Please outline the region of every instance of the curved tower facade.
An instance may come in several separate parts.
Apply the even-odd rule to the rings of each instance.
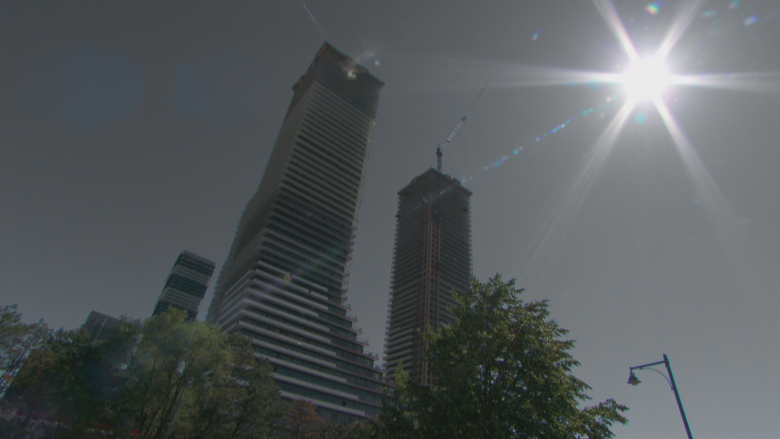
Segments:
[[[381,373],[374,368],[375,356],[363,351],[368,342],[358,337],[360,330],[352,325],[358,320],[348,313],[350,307],[345,304],[350,262],[355,240],[359,208],[372,131],[382,82],[353,60],[325,42],[306,72],[293,87],[294,93],[258,189],[242,213],[231,248],[220,274],[207,318],[229,332],[240,332],[252,338],[257,354],[267,359],[274,367],[274,378],[285,399],[308,399],[316,404],[321,414],[334,421],[343,422],[377,413],[381,407]]]

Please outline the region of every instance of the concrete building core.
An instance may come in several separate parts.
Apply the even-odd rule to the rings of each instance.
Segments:
[[[390,383],[394,383],[396,370],[402,363],[404,371],[420,384],[431,385],[434,378],[426,363],[422,359],[426,343],[418,331],[437,330],[440,326],[454,323],[454,318],[447,308],[455,304],[451,294],[452,289],[463,292],[469,290],[472,271],[470,217],[470,191],[463,187],[458,179],[442,174],[433,168],[415,178],[399,192],[392,274],[385,353],[386,378]]]

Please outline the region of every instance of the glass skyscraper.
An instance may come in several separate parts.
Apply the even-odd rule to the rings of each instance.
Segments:
[[[364,177],[379,95],[383,83],[352,59],[325,43],[306,72],[293,87],[294,93],[257,191],[247,204],[240,218],[233,243],[220,274],[207,319],[229,332],[240,332],[252,338],[255,351],[273,365],[275,380],[285,399],[307,399],[315,403],[320,413],[333,421],[345,422],[377,413],[381,406],[381,372],[373,367],[376,356],[363,351],[368,342],[358,337],[360,329],[352,325],[357,321],[345,304],[350,262],[354,244]]]

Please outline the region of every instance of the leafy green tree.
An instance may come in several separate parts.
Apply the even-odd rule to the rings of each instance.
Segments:
[[[485,284],[473,279],[471,291],[463,293],[452,292],[458,304],[451,309],[457,323],[436,333],[429,330],[425,336],[430,344],[425,356],[436,378],[436,384],[431,387],[420,386],[399,368],[396,377],[396,387],[393,400],[386,400],[384,411],[376,425],[380,436],[392,438],[584,438],[597,439],[613,437],[610,426],[628,421],[620,414],[628,409],[611,399],[592,406],[580,407],[589,398],[585,392],[591,387],[571,374],[572,369],[580,364],[569,353],[576,342],[561,338],[569,332],[550,319],[547,301],[522,302],[520,295],[524,290],[515,288],[514,280],[504,283],[497,274]]]
[[[29,415],[3,431],[21,432],[55,438],[126,437],[164,438],[172,427],[173,437],[230,438],[266,437],[278,423],[282,408],[279,404],[279,391],[271,378],[272,370],[266,361],[255,361],[250,342],[242,336],[230,336],[213,325],[190,320],[184,311],[172,309],[142,322],[124,318],[104,341],[91,342],[85,330],[57,331],[38,349],[32,352],[5,399]],[[47,422],[37,421],[44,416]]]
[[[125,425],[144,437],[157,439],[165,437],[172,422],[180,400],[187,387],[206,384],[210,380],[223,381],[232,371],[233,352],[228,348],[229,336],[215,326],[189,320],[185,312],[172,307],[164,313],[148,319],[142,325],[136,346],[124,353],[126,357],[115,359],[124,366],[121,374],[125,382],[114,398],[113,411],[125,421]]]
[[[283,428],[276,437],[283,439],[367,439],[375,437],[373,428],[370,422],[366,421],[348,424],[326,421],[317,411],[316,405],[310,401],[304,400],[294,400],[289,406],[288,412],[284,418]]]
[[[306,439],[317,438],[324,425],[324,418],[317,413],[315,404],[310,401],[304,400],[296,400],[292,402],[289,412],[285,418],[283,438],[292,439]]]
[[[352,424],[340,424],[332,422],[325,423],[318,431],[317,439],[366,439],[375,437],[370,422],[364,421]]]
[[[31,324],[24,324],[21,320],[21,315],[17,310],[17,304],[0,307],[0,397],[2,397],[16,376],[31,353],[42,346],[51,332],[43,321]]]
[[[109,430],[114,424],[111,412],[107,409],[117,388],[121,384],[117,378],[114,365],[110,360],[114,343],[92,344],[85,330],[66,331],[61,329],[51,335],[42,347],[31,353],[13,385],[8,391],[6,401],[29,414],[23,425],[29,424],[33,416],[46,418],[48,422],[38,425],[39,429],[52,437],[87,437],[87,430]]]
[[[273,369],[267,361],[255,358],[250,340],[239,334],[234,334],[228,339],[226,348],[232,353],[232,363],[226,366],[233,369],[230,374],[212,379],[207,386],[196,386],[188,393],[182,408],[182,422],[176,432],[179,437],[219,439],[260,438],[268,437],[274,432],[285,411],[286,406],[280,403],[280,391],[273,381]]]

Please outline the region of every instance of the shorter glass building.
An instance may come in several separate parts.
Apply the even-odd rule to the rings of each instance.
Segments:
[[[90,341],[94,342],[107,339],[111,335],[113,330],[120,322],[120,320],[116,318],[94,311],[91,311],[82,327],[82,328],[86,329],[90,337]]]
[[[186,311],[191,319],[196,319],[200,303],[204,296],[215,267],[215,263],[185,250],[178,257],[166,281],[163,289],[154,308],[153,316],[162,313],[170,307],[174,307]]]

